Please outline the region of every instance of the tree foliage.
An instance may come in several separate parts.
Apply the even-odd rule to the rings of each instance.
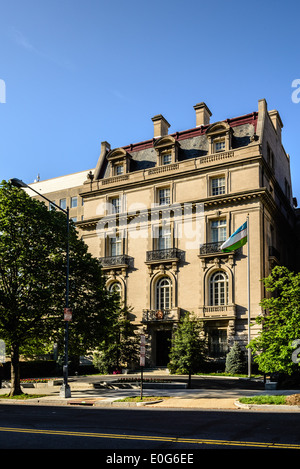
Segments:
[[[254,360],[258,363],[260,371],[268,373],[280,372],[290,374],[299,369],[299,366],[293,361],[292,357],[295,346],[293,342],[300,339],[300,273],[291,272],[287,267],[277,266],[273,270],[269,276],[263,280],[266,290],[270,295],[262,300],[261,305],[267,313],[256,318],[256,323],[261,326],[261,330],[256,338],[251,341],[249,345],[254,354]]]
[[[6,342],[6,349],[11,351],[12,375],[12,393],[20,393],[19,374],[19,356],[31,353],[34,348],[40,351],[50,343],[57,342],[62,350],[64,331],[63,309],[65,305],[66,285],[66,214],[53,210],[49,211],[44,203],[32,198],[23,189],[18,189],[3,181],[0,187],[0,338]],[[70,264],[70,278],[69,303],[73,313],[73,318],[70,324],[69,343],[70,354],[81,354],[93,347],[102,340],[110,326],[112,316],[114,311],[119,308],[119,302],[107,293],[99,261],[90,255],[84,242],[80,240],[74,224],[70,222],[69,240]]]
[[[204,359],[204,339],[202,339],[201,335],[203,328],[202,322],[192,313],[186,313],[184,317],[180,321],[174,335],[169,357],[170,361],[168,367],[172,373],[178,373],[189,374],[190,377],[192,373],[199,371]]]
[[[140,343],[140,336],[136,331],[134,326],[130,320],[128,311],[126,309],[122,310],[116,312],[116,316],[106,336],[96,348],[93,355],[93,360],[94,366],[98,368],[100,372],[106,374],[123,367],[128,367],[136,365],[139,357]]]
[[[226,373],[235,374],[243,373],[245,366],[245,359],[244,354],[238,342],[235,341],[229,352],[228,352],[226,356],[225,371]]]

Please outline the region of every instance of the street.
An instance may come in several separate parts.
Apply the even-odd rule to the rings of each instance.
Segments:
[[[298,413],[272,412],[223,411],[151,409],[139,408],[123,409],[79,408],[60,406],[38,406],[11,404],[0,406],[0,449],[105,449],[112,456],[123,450],[147,450],[156,453],[167,450],[195,454],[204,449],[270,449],[283,450],[300,449],[300,421]]]

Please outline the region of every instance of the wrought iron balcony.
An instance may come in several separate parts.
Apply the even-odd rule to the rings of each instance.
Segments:
[[[129,264],[129,256],[122,254],[123,255],[119,255],[106,257],[99,258],[101,263],[104,268],[111,267],[128,266]]]
[[[147,309],[143,310],[142,322],[151,322],[172,321],[179,321],[180,317],[180,309],[178,308],[173,308],[175,309],[157,310],[153,310]]]
[[[175,248],[167,248],[169,249],[155,250],[151,251],[147,251],[146,256],[146,262],[160,261],[171,260],[179,260],[181,251],[179,249]]]
[[[200,255],[209,255],[219,253],[219,254],[224,252],[220,250],[221,245],[225,242],[224,241],[220,241],[220,242],[207,243],[200,246]]]

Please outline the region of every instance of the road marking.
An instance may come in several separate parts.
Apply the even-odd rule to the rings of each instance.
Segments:
[[[166,437],[143,435],[111,434],[105,433],[76,432],[72,431],[47,430],[39,429],[16,428],[11,427],[0,427],[0,432],[10,432],[34,434],[68,436],[101,438],[112,439],[139,440],[178,443],[185,443],[201,445],[205,444],[208,445],[234,446],[238,446],[262,448],[293,449],[300,449],[300,444],[290,444],[266,442],[233,441],[229,440],[199,439],[195,439],[175,437]]]

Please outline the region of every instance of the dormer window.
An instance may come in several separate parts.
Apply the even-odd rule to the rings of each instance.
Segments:
[[[222,140],[216,140],[214,143],[214,145],[215,149],[214,147],[215,152],[220,152],[225,151],[225,139],[220,139]]]
[[[173,136],[168,135],[160,138],[154,143],[154,147],[157,153],[157,165],[160,166],[165,165],[169,165],[178,162],[178,153],[180,145]]]
[[[169,152],[163,153],[162,156],[162,164],[164,165],[171,164],[172,160],[172,155],[170,151]]]
[[[124,173],[124,168],[123,164],[116,164],[114,167],[114,171],[115,175],[120,175]]]
[[[106,156],[110,166],[110,176],[119,176],[124,174],[130,171],[130,165],[131,155],[130,155],[122,148],[118,148],[109,152]]]
[[[223,152],[231,150],[232,130],[230,126],[227,122],[218,122],[213,124],[208,127],[206,131],[206,135],[208,139],[209,147],[209,154]]]

